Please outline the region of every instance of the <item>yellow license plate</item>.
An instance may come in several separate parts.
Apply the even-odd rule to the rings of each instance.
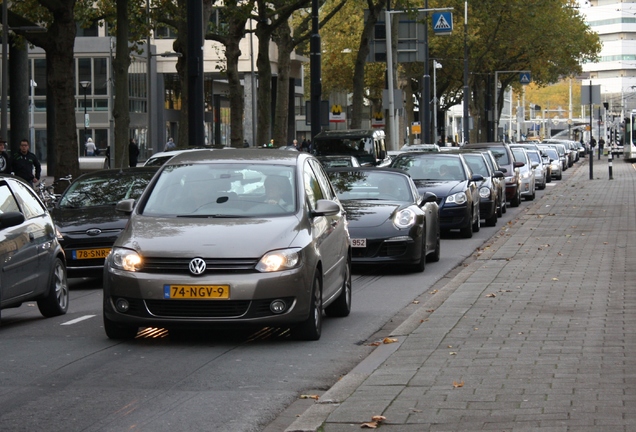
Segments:
[[[229,285],[164,285],[164,299],[229,299],[230,289]]]
[[[110,252],[112,248],[97,248],[95,249],[88,249],[76,250],[72,251],[72,258],[76,260],[85,259],[90,259],[105,258]]]

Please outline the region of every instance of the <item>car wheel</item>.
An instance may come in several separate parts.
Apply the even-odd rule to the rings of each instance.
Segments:
[[[421,237],[421,253],[420,260],[414,265],[413,266],[413,271],[416,272],[422,272],[425,270],[426,256],[426,228],[425,226]]]
[[[351,278],[351,263],[350,258],[347,258],[347,262],[345,272],[345,276],[342,287],[342,291],[336,300],[325,308],[326,315],[332,317],[345,317],[350,314],[351,306],[352,289]]]
[[[560,173],[559,174],[557,178],[557,180],[562,180],[562,172]]]
[[[427,256],[428,261],[433,262],[437,262],[440,260],[441,246],[441,233],[439,227],[438,228],[436,234],[436,244],[434,252],[431,255]]]
[[[496,226],[498,217],[498,214],[496,210],[491,217],[486,219],[485,221],[485,225],[490,227],[495,226]]]
[[[67,279],[66,267],[60,258],[56,258],[54,264],[48,291],[45,296],[36,301],[39,310],[44,317],[50,317],[62,315],[67,312],[69,303],[69,289]]]
[[[132,339],[137,335],[138,331],[138,327],[129,325],[125,325],[114,322],[110,320],[104,315],[103,319],[104,327],[105,332],[108,338],[117,340],[124,339]]]
[[[471,219],[466,227],[460,229],[460,233],[461,237],[466,238],[472,238],[473,234],[473,224]]]
[[[546,188],[547,180],[546,176],[544,176],[539,188],[540,190],[544,190]]]
[[[551,174],[547,176],[546,177],[546,183],[551,183],[552,181],[552,176]]]
[[[473,232],[479,232],[481,227],[481,218],[479,206],[477,206],[477,214],[475,222],[474,221],[473,226],[472,228]]]
[[[311,296],[310,309],[308,318],[304,321],[296,326],[294,330],[294,335],[296,339],[301,340],[312,341],[319,340],[321,335],[322,321],[322,301],[321,282],[320,278],[317,274],[314,278]]]
[[[532,195],[527,196],[524,198],[528,201],[532,201],[534,200],[536,196],[536,191],[535,193],[534,189]]]
[[[504,199],[501,204],[502,208],[502,214],[505,214],[507,211],[507,201]]]
[[[511,207],[517,207],[519,206],[521,201],[520,190],[517,188],[515,195],[511,201],[510,204]]]

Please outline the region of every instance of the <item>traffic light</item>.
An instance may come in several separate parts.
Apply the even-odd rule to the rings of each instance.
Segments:
[[[603,102],[603,105],[606,110],[610,109],[609,108],[609,106],[608,102]]]

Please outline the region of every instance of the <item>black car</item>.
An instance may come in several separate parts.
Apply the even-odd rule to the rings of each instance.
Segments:
[[[138,199],[159,167],[158,166],[103,170],[85,174],[77,178],[65,191],[51,213],[55,222],[60,242],[66,253],[69,277],[97,277],[102,276],[104,261],[117,237],[124,228],[128,220],[128,215],[115,210],[115,204],[124,199]]]
[[[489,142],[485,143],[466,144],[461,148],[468,149],[486,149],[491,151],[495,157],[500,171],[504,173],[506,185],[506,199],[510,204],[511,207],[516,207],[520,205],[521,201],[521,181],[519,169],[523,164],[515,160],[509,145],[502,142]]]
[[[505,198],[501,184],[499,183],[499,179],[503,179],[505,175],[500,171],[493,171],[487,160],[488,155],[484,154],[483,150],[450,150],[462,154],[473,174],[479,174],[484,177],[483,181],[479,184],[480,206],[480,213],[481,217],[485,222],[486,226],[495,226],[498,218],[502,213],[502,201],[505,206]]]
[[[440,230],[437,197],[429,191],[421,197],[411,177],[403,171],[389,168],[357,168],[352,167],[326,169],[339,199],[346,211],[352,247],[352,264],[369,264],[386,263],[410,266],[414,271],[424,271],[426,261],[440,261]]]
[[[56,237],[54,224],[44,205],[35,195],[33,189],[22,180],[10,175],[0,175],[0,309],[19,307],[23,302],[36,301],[41,314],[47,318],[67,313],[69,302],[69,292],[64,253]]]
[[[430,192],[434,193],[438,198],[441,231],[448,231],[452,229],[459,229],[463,237],[468,238],[480,230],[480,208],[479,185],[483,180],[483,175],[473,174],[461,154],[456,154],[429,152],[407,152],[399,155],[393,160],[391,167],[405,170],[411,175],[421,195]]]

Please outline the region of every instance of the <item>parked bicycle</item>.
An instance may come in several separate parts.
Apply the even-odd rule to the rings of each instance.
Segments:
[[[72,181],[72,175],[69,174],[65,177],[58,178],[58,181],[54,182],[53,185],[47,185],[45,179],[41,179],[35,189],[37,194],[42,201],[49,210],[53,208],[58,201],[62,194],[55,194],[55,188],[59,183],[59,181],[66,181],[68,186]]]

